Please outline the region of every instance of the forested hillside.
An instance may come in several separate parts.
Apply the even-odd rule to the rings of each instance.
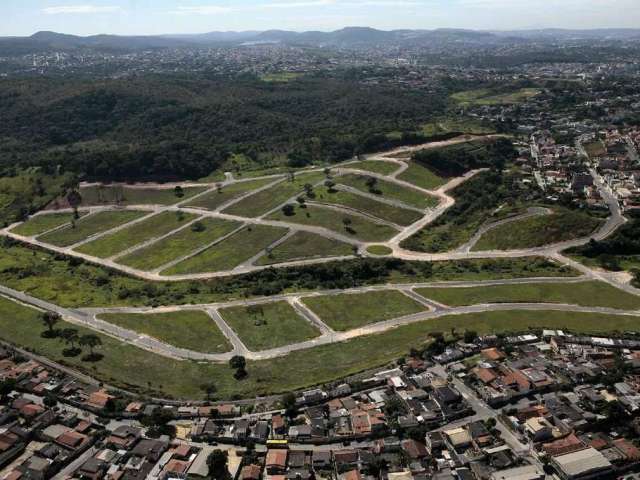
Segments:
[[[445,108],[442,96],[429,95],[424,92],[363,85],[345,80],[303,78],[291,82],[274,84],[253,79],[217,79],[151,76],[143,78],[111,80],[45,78],[1,81],[0,105],[4,120],[0,124],[0,171],[4,174],[29,166],[41,166],[47,172],[72,172],[83,178],[105,179],[196,178],[207,175],[218,168],[233,154],[246,154],[256,165],[289,162],[293,167],[313,162],[343,160],[360,151],[378,148],[385,140],[384,133],[392,131],[410,131]]]

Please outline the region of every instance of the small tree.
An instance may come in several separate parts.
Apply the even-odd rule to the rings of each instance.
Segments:
[[[212,383],[208,383],[201,385],[201,389],[205,392],[207,401],[210,401],[215,393],[217,392],[217,387]]]
[[[55,332],[54,327],[58,323],[60,319],[60,315],[54,312],[46,311],[41,316],[42,321],[48,329],[47,334],[50,338],[51,337],[55,336]]]
[[[87,334],[79,338],[79,345],[85,347],[89,347],[90,353],[88,359],[95,359],[96,355],[94,351],[95,348],[102,346],[102,341],[97,335],[93,334]]]
[[[182,187],[178,185],[174,189],[174,195],[179,198],[185,197],[184,196],[184,191]]]
[[[79,353],[75,345],[79,339],[78,330],[73,328],[67,328],[60,331],[60,336],[69,347],[67,354],[72,355]]]
[[[295,211],[295,207],[291,204],[287,204],[282,207],[282,211],[285,216],[290,216],[294,215]]]
[[[78,209],[82,202],[82,197],[79,191],[75,188],[68,192],[66,198],[68,203],[72,207],[75,219],[79,219]]]
[[[345,216],[342,220],[342,222],[346,230],[349,232],[351,231],[352,220],[350,218],[346,217]]]
[[[228,461],[228,452],[216,449],[208,456],[207,460],[207,464],[209,471],[209,477],[215,480],[228,480],[230,476],[227,465]]]
[[[333,192],[336,184],[332,180],[328,179],[323,183],[329,192]]]
[[[200,233],[206,230],[206,228],[203,222],[199,221],[197,221],[192,224],[191,229],[194,232]]]
[[[297,404],[295,395],[290,392],[283,396],[282,400],[283,406],[285,410],[285,415],[290,418],[294,418],[297,414]]]
[[[299,196],[297,199],[298,205],[299,203],[300,208],[305,208],[305,198],[303,196]]]
[[[365,183],[370,192],[374,192],[378,181],[377,178],[371,176],[366,179]]]
[[[230,366],[235,369],[234,377],[237,381],[247,377],[248,374],[246,370],[246,359],[242,356],[236,355],[231,358],[229,362]]]

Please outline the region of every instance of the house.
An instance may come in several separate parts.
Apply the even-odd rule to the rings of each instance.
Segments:
[[[98,480],[102,478],[105,471],[106,471],[107,465],[105,462],[94,457],[86,461],[78,471],[78,475],[84,478],[92,480]]]
[[[271,449],[267,452],[265,464],[266,470],[269,475],[273,475],[282,474],[286,473],[288,450],[282,449]]]
[[[116,428],[106,440],[106,443],[114,446],[119,449],[130,450],[141,437],[141,430],[134,427],[124,425]]]
[[[252,464],[243,467],[240,473],[239,480],[260,480],[262,470],[259,465]]]
[[[600,452],[591,447],[585,449],[552,458],[551,463],[563,480],[584,480],[606,475],[612,473],[612,464]]]
[[[534,465],[527,465],[525,466],[493,472],[490,477],[490,480],[543,480],[547,477],[542,469]]]

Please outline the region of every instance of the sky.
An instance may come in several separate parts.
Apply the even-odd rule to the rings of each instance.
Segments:
[[[640,28],[640,0],[292,0],[0,0],[0,36],[25,36],[41,30],[48,30],[79,35],[89,35],[103,33],[126,35],[138,34],[143,35],[182,33],[200,33],[212,31],[285,29],[298,31],[309,30],[333,30],[349,26],[368,26],[385,30],[404,28],[414,29],[459,28],[490,30],[553,28],[569,28],[574,29],[619,27]]]

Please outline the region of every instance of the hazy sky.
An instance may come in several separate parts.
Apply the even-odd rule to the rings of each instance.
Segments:
[[[482,29],[518,29],[551,27],[574,28],[623,27],[640,27],[640,0],[351,0],[76,0],[0,0],[0,35],[29,35],[41,29],[83,35],[102,33],[128,34],[193,33],[221,30],[264,30],[273,28],[296,30],[331,30],[349,26],[369,26],[383,29],[406,28],[430,28],[448,27]]]

